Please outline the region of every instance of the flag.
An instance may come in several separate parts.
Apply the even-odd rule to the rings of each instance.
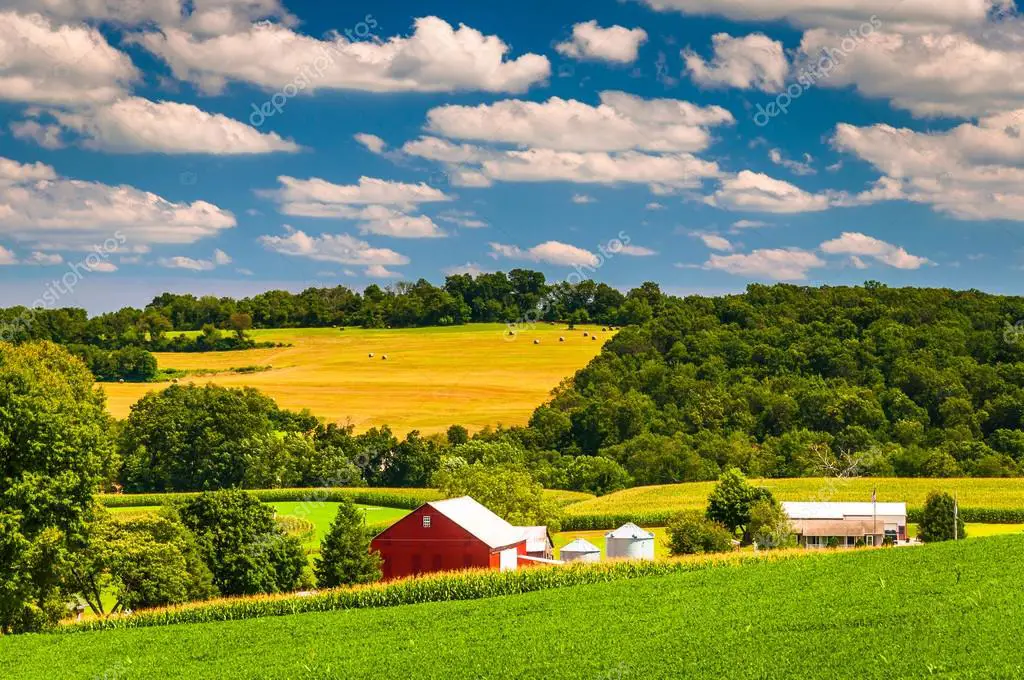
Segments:
[[[875,487],[872,492],[872,498],[871,496],[872,503],[875,503],[877,499],[877,490]]]

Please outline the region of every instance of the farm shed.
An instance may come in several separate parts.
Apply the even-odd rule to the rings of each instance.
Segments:
[[[794,532],[800,545],[809,548],[827,547],[831,538],[835,538],[841,547],[853,547],[860,539],[866,545],[880,545],[888,536],[895,542],[907,541],[907,519],[906,504],[901,502],[883,503],[861,502],[783,502],[782,506],[789,518]]]
[[[643,529],[632,523],[627,523],[617,529],[606,534],[606,554],[609,559],[616,558],[641,559],[654,560],[654,534]]]
[[[515,527],[472,498],[465,497],[425,503],[371,540],[371,550],[379,551],[383,560],[382,570],[384,580],[424,573],[472,568],[486,568],[506,570],[517,569],[520,555],[527,555],[527,540],[522,527]]]
[[[578,538],[560,549],[559,557],[565,563],[577,561],[590,562],[599,562],[601,558],[600,549],[596,546],[582,538]]]
[[[526,554],[531,557],[547,559],[553,559],[553,542],[546,526],[533,526],[529,527],[520,527],[527,542],[526,547]]]

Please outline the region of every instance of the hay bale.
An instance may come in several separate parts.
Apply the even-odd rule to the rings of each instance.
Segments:
[[[588,337],[589,335],[589,333],[585,331],[584,330],[583,335],[584,337]]]
[[[559,342],[565,342],[565,340],[564,336],[560,337],[559,338]]]
[[[598,339],[596,335],[594,335],[593,337],[592,335],[592,340],[596,341]]]
[[[602,327],[602,331],[605,332],[608,330],[607,327]]]
[[[372,352],[371,351],[368,355],[369,358],[374,358],[375,354]]]
[[[540,344],[540,340],[538,339],[534,339],[533,343],[534,345],[538,345]]]
[[[122,384],[126,382],[125,381],[124,378],[120,378],[118,382]]]
[[[388,355],[384,354],[383,356],[382,354],[382,360],[388,360]]]

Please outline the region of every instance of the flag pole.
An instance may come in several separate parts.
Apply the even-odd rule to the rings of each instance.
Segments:
[[[874,537],[877,533],[877,488],[873,488],[872,495],[873,517],[873,543],[874,541]]]

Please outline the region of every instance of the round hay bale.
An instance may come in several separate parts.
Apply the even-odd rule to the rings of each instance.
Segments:
[[[384,354],[383,356],[382,354],[382,360],[388,360],[388,355]]]
[[[541,344],[539,339],[534,339],[533,343],[534,345],[538,345]]]
[[[372,352],[371,351],[368,355],[369,358],[374,358],[375,354]]]
[[[589,336],[589,332],[584,331],[583,334],[584,337],[588,337]]]
[[[125,379],[124,378],[120,378],[118,382],[122,384],[125,383]]]
[[[595,341],[598,339],[596,335],[593,335],[591,339]]]
[[[508,332],[508,336],[513,336],[515,335],[515,331],[513,330],[509,330]]]
[[[564,336],[560,337],[559,338],[559,342],[565,342],[565,340]]]
[[[173,384],[178,384],[178,380],[179,379],[175,378],[171,380]]]
[[[607,327],[602,327],[602,331],[605,332],[608,330]]]

